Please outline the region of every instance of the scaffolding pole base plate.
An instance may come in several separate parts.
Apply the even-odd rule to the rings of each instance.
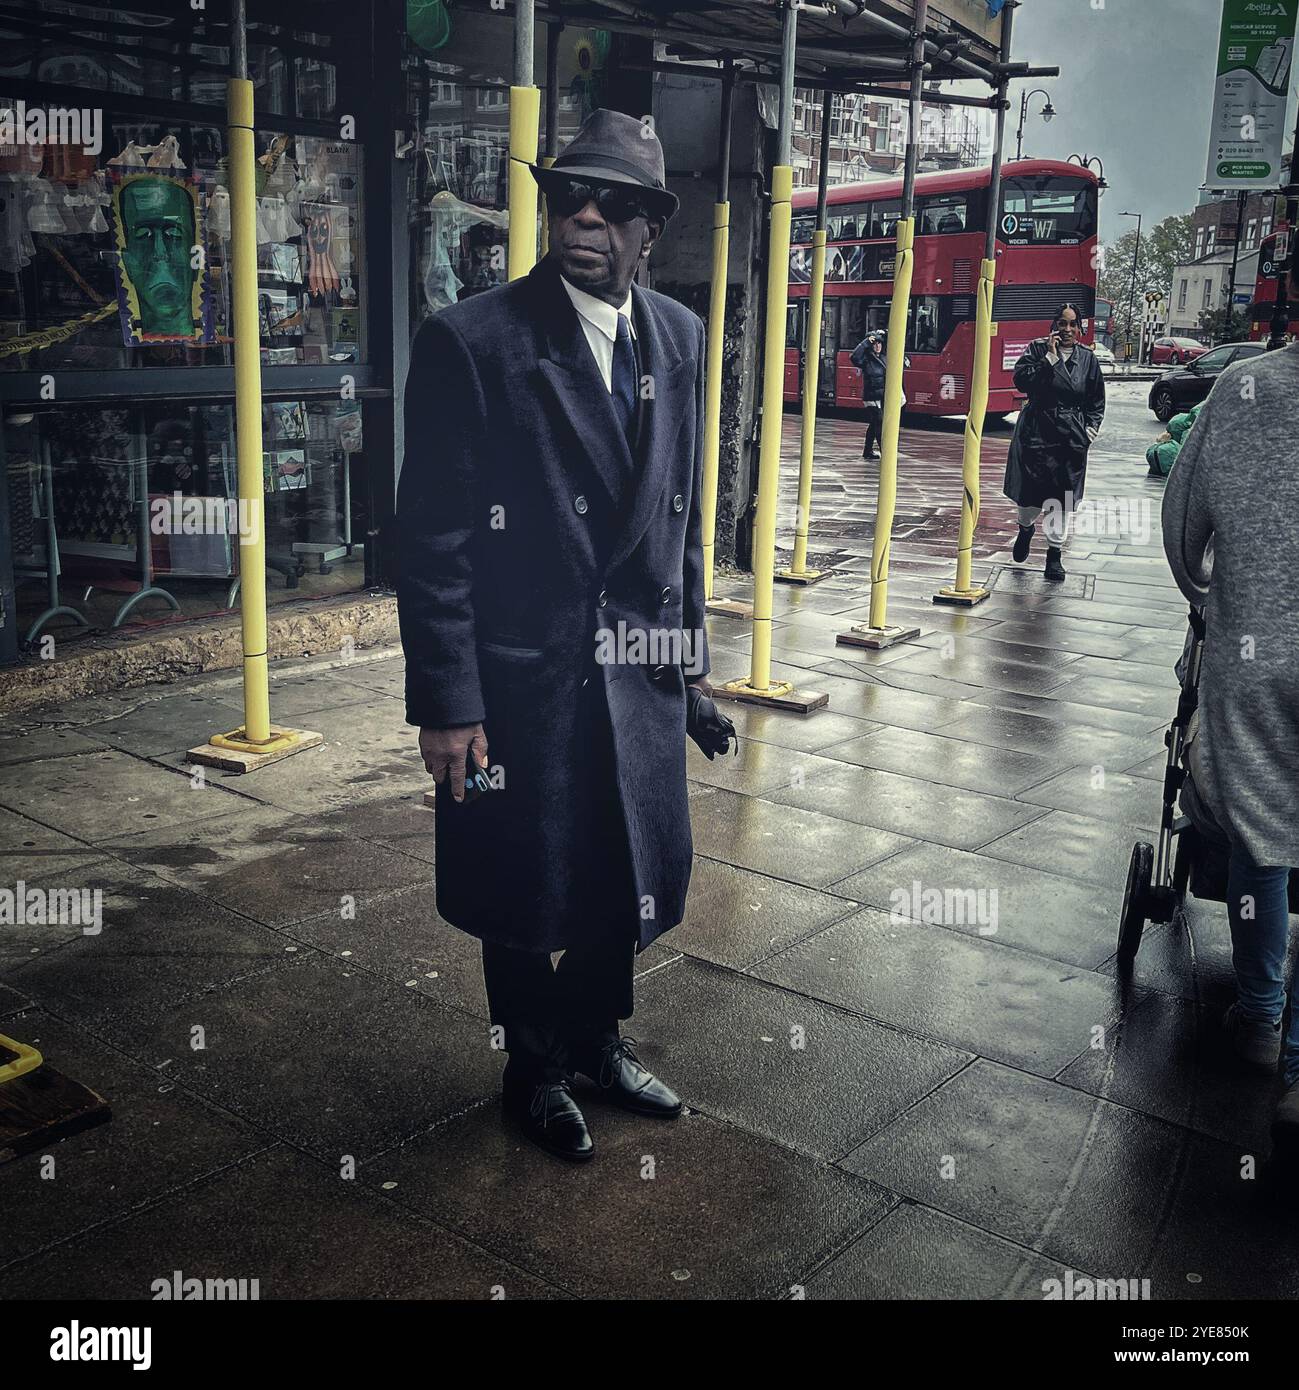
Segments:
[[[973,587],[968,590],[959,590],[953,587],[945,587],[933,595],[933,604],[963,607],[973,607],[989,598],[991,591],[981,587]]]
[[[750,685],[747,679],[740,679],[712,688],[712,698],[788,710],[805,714],[828,705],[830,697],[827,693],[797,689],[789,682],[775,682],[765,691],[757,689]]]
[[[241,728],[228,735],[215,735],[209,743],[188,750],[185,758],[188,762],[216,768],[231,773],[248,773],[297,753],[323,744],[323,735],[315,731],[283,729],[271,726],[271,741],[264,745],[247,742]]]
[[[893,626],[878,628],[862,626],[853,628],[836,636],[836,645],[847,646],[877,650],[884,649],[920,636],[921,628]]]
[[[751,620],[753,616],[753,603],[739,600],[723,599],[711,599],[706,602],[705,608],[707,613],[715,616],[724,617],[746,621]]]
[[[775,572],[774,577],[775,581],[804,586],[814,584],[826,576],[827,572],[816,570],[807,570],[800,573],[789,569]]]
[[[63,1139],[111,1119],[111,1109],[108,1102],[96,1092],[63,1074],[45,1061],[39,1067],[0,1085],[0,1163],[49,1146]],[[0,1063],[7,1062],[11,1049],[0,1044]]]

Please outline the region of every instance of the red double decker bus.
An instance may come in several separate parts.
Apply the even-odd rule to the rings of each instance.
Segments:
[[[1078,304],[1083,321],[1082,341],[1093,343],[1096,293],[1097,177],[1077,164],[1025,159],[1005,164],[997,223],[997,274],[993,311],[996,333],[992,345],[989,414],[1004,414],[1018,409],[1024,398],[1013,388],[1012,369],[1027,343],[1049,332],[1053,316],[1064,301]],[[906,342],[909,365],[903,376],[908,411],[938,416],[968,412],[979,270],[983,255],[990,167],[918,175],[916,180],[913,279]],[[895,227],[901,211],[902,178],[831,187],[828,194],[826,266],[818,398],[825,405],[861,408],[860,373],[850,365],[850,353],[868,331],[887,329],[895,263]],[[794,193],[784,389],[785,401],[800,400],[816,199],[814,189]]]
[[[1259,265],[1253,300],[1249,310],[1250,326],[1248,337],[1250,341],[1267,341],[1271,333],[1271,320],[1279,295],[1281,280],[1288,274],[1289,232],[1284,223],[1279,228],[1260,242]],[[1299,303],[1290,300],[1288,332],[1299,336]]]

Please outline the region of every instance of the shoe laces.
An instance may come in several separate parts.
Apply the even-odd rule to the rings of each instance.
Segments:
[[[566,1097],[570,1094],[567,1081],[547,1081],[537,1084],[530,1106],[530,1114],[535,1119],[539,1119],[543,1128],[548,1127],[550,1115],[559,1109],[559,1094]]]
[[[639,1064],[639,1059],[634,1050],[638,1043],[634,1037],[621,1037],[615,1041],[605,1045],[602,1049],[601,1073],[598,1079],[601,1086],[606,1088],[613,1085],[622,1066],[624,1059],[628,1059]]]

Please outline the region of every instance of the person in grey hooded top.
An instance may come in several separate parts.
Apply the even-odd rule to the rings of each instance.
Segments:
[[[1163,505],[1163,543],[1174,577],[1186,598],[1205,609],[1206,635],[1200,682],[1203,793],[1231,842],[1228,899],[1238,997],[1225,1021],[1238,1055],[1261,1068],[1273,1070],[1282,1054],[1284,1087],[1274,1131],[1278,1139],[1299,1140],[1299,999],[1292,998],[1290,1033],[1282,1039],[1288,923],[1287,887],[1290,870],[1299,863],[1299,622],[1293,585],[1299,572],[1299,464],[1293,442],[1299,403],[1299,344],[1241,361],[1221,374],[1169,474]]]

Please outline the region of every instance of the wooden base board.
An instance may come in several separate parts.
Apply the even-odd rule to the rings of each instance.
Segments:
[[[111,1107],[102,1096],[44,1062],[39,1067],[0,1086],[0,1163],[46,1147],[51,1144],[111,1119]],[[0,1049],[0,1063],[10,1056],[7,1049]]]
[[[207,744],[188,750],[186,757],[187,761],[233,773],[247,773],[305,750],[323,744],[323,735],[316,731],[295,731],[294,740],[290,745],[267,752],[245,752]]]
[[[829,572],[812,570],[801,573],[796,573],[791,570],[776,571],[773,577],[778,582],[804,586],[812,585],[826,577]]]
[[[705,604],[706,612],[714,616],[725,617],[747,621],[753,619],[753,603],[738,600],[720,599],[712,599]]]
[[[829,702],[828,693],[794,689],[782,694],[770,695],[752,691],[736,690],[713,686],[712,699],[788,710],[805,714],[827,706]]]
[[[888,628],[852,630],[836,635],[836,645],[840,645],[878,650],[887,648],[920,636],[920,628],[887,627]]]
[[[974,607],[989,598],[991,591],[983,588],[975,588],[964,592],[953,589],[944,589],[934,594],[932,600],[934,604],[941,605],[963,607]]]

